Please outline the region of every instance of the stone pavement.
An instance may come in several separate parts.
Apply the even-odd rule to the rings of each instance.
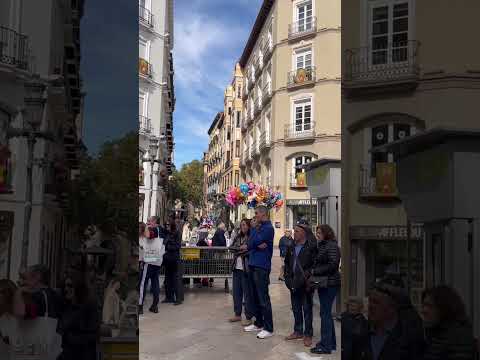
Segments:
[[[278,281],[279,258],[275,257],[270,292],[272,303],[274,320],[275,336],[264,340],[257,339],[255,333],[245,333],[239,323],[232,324],[227,321],[229,317],[233,316],[233,307],[232,296],[224,292],[224,280],[217,280],[214,288],[188,289],[185,293],[185,302],[179,306],[168,304],[161,304],[158,314],[152,314],[147,311],[140,319],[140,360],[147,360],[276,360],[341,359],[340,351],[336,351],[331,355],[313,356],[301,341],[288,342],[284,341],[284,337],[291,333],[293,328],[293,316],[290,309],[290,301],[289,292],[282,282]],[[319,307],[314,305],[314,344],[318,339],[320,330]],[[340,350],[340,323],[336,321],[337,346]],[[144,308],[148,309],[149,298]]]

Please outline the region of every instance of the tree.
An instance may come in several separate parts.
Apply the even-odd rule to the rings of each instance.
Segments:
[[[71,223],[78,225],[81,232],[88,226],[93,224],[99,226],[109,233],[125,232],[130,239],[136,239],[138,231],[138,135],[134,133],[129,133],[122,138],[103,144],[97,157],[85,159],[82,164],[80,175],[71,185],[70,204],[69,211]]]
[[[190,202],[196,207],[201,206],[203,198],[203,163],[198,160],[194,160],[189,163],[182,165],[180,171],[174,171],[172,178],[172,185],[171,183],[174,198],[178,198],[184,203]]]

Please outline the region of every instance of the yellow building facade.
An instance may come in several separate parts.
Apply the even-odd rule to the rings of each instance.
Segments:
[[[332,0],[286,1],[264,0],[239,62],[244,74],[243,105],[240,174],[241,181],[251,181],[270,186],[284,195],[285,204],[280,211],[270,214],[276,229],[276,241],[287,228],[292,228],[298,219],[305,218],[315,225],[317,214],[316,201],[311,198],[307,187],[304,170],[296,168],[315,159],[328,158],[341,159],[341,140],[340,109],[341,95],[340,2]]]

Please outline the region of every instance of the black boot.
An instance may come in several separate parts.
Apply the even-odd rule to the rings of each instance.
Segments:
[[[138,315],[143,315],[143,307],[142,305],[138,305]]]
[[[150,312],[154,313],[158,313],[158,306],[156,305],[152,305],[149,309]]]

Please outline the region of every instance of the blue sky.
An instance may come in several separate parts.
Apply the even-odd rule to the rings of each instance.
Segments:
[[[223,96],[225,88],[231,80],[232,71],[243,50],[261,4],[263,0],[174,0],[174,56],[176,108],[174,114],[175,163],[178,169],[184,163],[201,158],[208,145],[208,129],[216,113],[223,110]],[[85,13],[81,26],[82,58],[81,71],[84,82],[83,90],[87,93],[84,114],[84,140],[91,154],[95,154],[103,142],[121,137],[130,131],[136,131],[138,127],[138,6],[135,0],[86,0]]]
[[[216,113],[223,110],[223,96],[225,88],[231,80],[233,69],[243,50],[261,4],[263,0],[237,0],[233,1],[219,0],[174,0],[175,4],[174,19],[174,61],[175,77],[176,107],[174,115],[175,164],[179,170],[181,165],[194,159],[200,159],[208,145],[208,129]]]

